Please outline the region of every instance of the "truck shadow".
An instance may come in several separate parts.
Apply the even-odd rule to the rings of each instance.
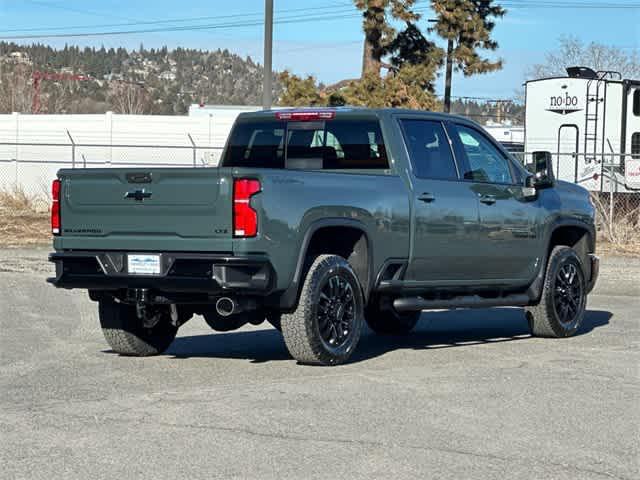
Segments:
[[[531,338],[522,309],[503,308],[488,310],[461,310],[425,313],[415,331],[408,335],[398,336],[386,336],[376,335],[367,329],[349,363],[354,363],[377,357],[391,351],[403,349],[438,349],[527,340]],[[178,359],[199,358],[220,358],[249,360],[253,363],[260,363],[282,360],[291,360],[280,333],[274,329],[259,330],[178,337],[164,355]],[[609,311],[588,310],[577,336],[583,335],[608,324],[612,316]]]

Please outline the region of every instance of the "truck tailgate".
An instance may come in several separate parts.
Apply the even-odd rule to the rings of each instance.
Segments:
[[[56,240],[57,248],[93,250],[192,251],[232,252],[232,183],[230,170],[209,168],[92,169],[62,170],[57,174],[62,182],[61,204],[62,234]]]

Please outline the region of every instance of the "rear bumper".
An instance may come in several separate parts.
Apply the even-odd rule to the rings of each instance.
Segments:
[[[588,258],[589,258],[591,268],[590,269],[591,274],[589,280],[587,284],[587,293],[591,292],[595,286],[599,273],[599,269],[600,261],[599,257],[591,253]]]
[[[161,255],[161,273],[157,276],[131,275],[127,272],[127,252],[99,251],[62,251],[49,254],[49,261],[56,264],[56,275],[46,280],[57,287],[71,289],[76,288],[103,291],[108,290],[135,289],[151,289],[163,292],[199,293],[213,295],[232,291],[239,294],[264,295],[270,294],[276,283],[275,272],[267,256],[255,255],[240,258],[227,255],[162,252],[153,252]]]

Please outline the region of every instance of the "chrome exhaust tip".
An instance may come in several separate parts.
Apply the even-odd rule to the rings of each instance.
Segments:
[[[215,305],[216,311],[219,315],[223,317],[227,317],[233,315],[237,311],[238,307],[237,303],[232,299],[228,297],[222,297],[217,300]]]

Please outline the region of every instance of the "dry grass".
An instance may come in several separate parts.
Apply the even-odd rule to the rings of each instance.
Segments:
[[[51,240],[49,214],[48,209],[49,201],[46,194],[29,194],[19,187],[0,189],[0,247],[19,247],[49,244]],[[602,253],[635,256],[640,257],[640,208],[617,214],[611,222],[608,206],[602,199],[594,195],[594,202],[596,206],[599,227],[598,236],[598,252]]]
[[[596,194],[592,194],[592,198],[596,209],[596,222],[598,229],[598,251],[625,255],[640,256],[640,207],[619,202],[614,203],[613,216],[611,213],[607,197]]]
[[[40,245],[50,243],[51,239],[49,213],[47,209],[48,201],[44,195],[30,195],[19,187],[0,189],[0,247],[18,247]]]

